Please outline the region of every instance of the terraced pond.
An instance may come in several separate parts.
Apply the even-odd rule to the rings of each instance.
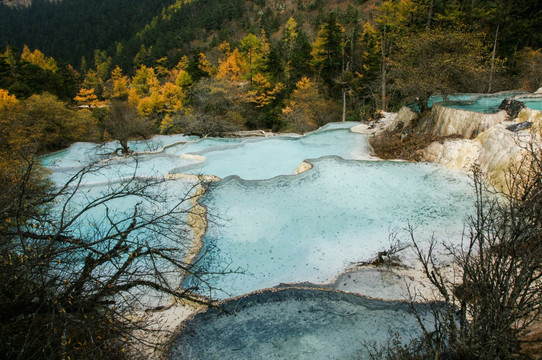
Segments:
[[[371,259],[390,246],[389,236],[392,231],[404,242],[409,241],[405,229],[408,223],[415,227],[418,238],[428,240],[432,235],[459,245],[465,220],[472,210],[473,198],[469,175],[434,165],[373,160],[365,136],[349,131],[356,123],[336,123],[304,136],[289,135],[264,138],[204,139],[182,136],[160,137],[144,142],[130,143],[136,152],[134,157],[124,158],[109,155],[116,147],[115,142],[101,146],[84,143],[74,144],[71,148],[44,158],[43,163],[51,172],[51,177],[59,186],[92,160],[108,165],[86,176],[83,182],[85,195],[74,200],[83,204],[95,193],[105,191],[112,184],[121,183],[133,176],[144,178],[161,178],[176,174],[201,174],[218,176],[222,180],[208,184],[208,191],[199,201],[208,208],[209,219],[199,264],[210,271],[227,268],[241,271],[237,275],[212,276],[205,279],[213,290],[201,290],[202,295],[225,299],[276,286],[282,283],[314,283],[324,287],[350,268],[351,264]],[[369,342],[382,337],[382,323],[390,324],[407,339],[419,333],[404,304],[365,299],[357,295],[324,291],[292,289],[284,296],[270,292],[248,296],[250,305],[245,304],[235,317],[204,315],[205,321],[192,323],[184,329],[197,329],[199,340],[192,341],[193,357],[186,356],[184,340],[177,340],[178,346],[172,355],[182,354],[184,358],[214,358],[203,353],[206,346],[203,339],[208,331],[229,328],[232,334],[251,343],[233,353],[227,351],[237,347],[231,339],[214,345],[215,358],[244,358],[240,355],[244,350],[255,358],[291,358],[293,353],[280,353],[284,347],[294,351],[302,349],[304,354],[319,352],[326,337],[335,337],[330,329],[336,329],[341,334],[353,333],[330,348],[329,357],[350,358],[362,350],[346,346],[356,340]],[[191,188],[195,180],[177,178],[161,185],[160,192],[178,197]],[[416,262],[413,251],[407,249],[399,254],[406,267]],[[365,286],[364,296],[380,297],[381,289]],[[295,171],[305,159],[312,163],[312,168],[294,176]],[[133,203],[115,203],[115,211],[129,211]],[[356,316],[330,316],[331,311],[341,314],[352,313]],[[250,330],[273,324],[258,334]],[[321,322],[320,311],[330,315]],[[367,331],[364,321],[377,331]],[[99,219],[101,209],[97,208],[93,214]],[[281,319],[270,323],[271,315]],[[409,321],[397,323],[403,316]],[[193,280],[188,277],[184,286]]]

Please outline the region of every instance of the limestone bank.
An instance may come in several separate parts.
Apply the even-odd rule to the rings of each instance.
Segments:
[[[503,110],[493,113],[484,113],[449,107],[444,104],[435,104],[430,113],[422,117],[418,113],[407,107],[402,108],[396,115],[388,114],[376,125],[370,130],[368,126],[355,128],[352,130],[364,133],[371,133],[378,137],[385,132],[399,133],[401,138],[411,133],[440,136],[447,136],[454,135],[458,138],[441,139],[432,143],[420,151],[420,160],[440,164],[450,168],[466,171],[470,171],[476,163],[490,182],[499,190],[507,192],[506,183],[506,174],[508,170],[520,164],[531,144],[539,142],[539,134],[542,127],[542,111],[530,109],[525,107],[516,115]]]

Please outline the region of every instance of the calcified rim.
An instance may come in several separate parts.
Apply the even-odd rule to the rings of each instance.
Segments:
[[[229,298],[216,302],[217,307],[220,309],[224,308],[225,304],[242,300],[252,297],[285,292],[290,291],[303,291],[308,293],[339,294],[355,298],[364,299],[372,301],[376,301],[388,304],[392,304],[396,303],[401,304],[411,304],[413,302],[408,300],[388,300],[375,297],[372,297],[357,293],[334,289],[324,288],[317,288],[305,285],[294,285],[290,286],[279,286],[257,290],[241,295]],[[197,315],[208,311],[212,308],[202,308],[192,314],[183,321],[183,324],[193,319]],[[415,302],[413,303],[423,306],[425,306],[433,302]],[[181,328],[185,327],[181,324]]]

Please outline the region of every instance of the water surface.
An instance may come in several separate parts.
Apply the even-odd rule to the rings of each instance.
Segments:
[[[309,360],[338,359],[369,359],[367,348],[384,345],[389,338],[395,339],[400,343],[406,343],[418,336],[422,335],[421,329],[408,304],[399,302],[383,302],[345,293],[328,291],[290,289],[279,291],[266,291],[226,302],[222,306],[229,314],[215,309],[211,309],[186,322],[182,330],[176,337],[167,357],[172,360],[189,359],[218,359],[222,360],[263,359],[305,359]],[[432,323],[428,320],[428,306],[418,305],[417,309],[428,329],[432,329]]]
[[[464,222],[472,210],[472,189],[467,175],[430,164],[419,164],[400,162],[347,161],[337,157],[327,157],[312,161],[315,168],[297,176],[282,176],[262,181],[247,181],[233,176],[213,185],[201,201],[217,218],[209,224],[203,241],[210,251],[201,262],[204,267],[211,270],[228,263],[231,269],[241,269],[244,274],[209,279],[210,284],[221,290],[208,295],[220,298],[235,296],[282,283],[309,281],[315,283],[327,283],[353,263],[369,260],[390,246],[388,238],[392,231],[400,231],[404,242],[410,241],[403,230],[410,224],[416,227],[417,234],[426,239],[433,234],[457,244],[461,237]],[[413,259],[413,252],[409,249],[403,255]]]

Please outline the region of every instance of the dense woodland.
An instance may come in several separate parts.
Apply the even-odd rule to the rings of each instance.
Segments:
[[[56,95],[69,106],[84,105],[95,109],[115,100],[127,101],[138,109],[139,114],[153,120],[151,132],[172,133],[218,134],[226,130],[263,128],[278,131],[306,131],[338,119],[367,120],[378,110],[395,109],[406,103],[417,102],[421,110],[425,111],[427,99],[435,93],[472,92],[483,93],[515,88],[535,91],[540,85],[542,17],[539,1],[494,1],[490,2],[426,0],[378,1],[271,1],[211,0],[166,2],[158,1],[130,4],[121,1],[95,2],[74,0],[52,3],[37,1],[29,8],[0,8],[1,40],[7,47],[0,62],[0,86],[19,99],[46,92]],[[106,111],[98,110],[94,114],[99,124]]]
[[[542,86],[542,5],[540,0],[500,0],[490,1],[458,0],[332,0],[265,1],[261,0],[182,0],[108,1],[68,0],[56,2],[34,1],[30,8],[13,8],[0,5],[0,143],[0,234],[1,238],[0,257],[0,353],[11,358],[104,358],[124,358],[127,338],[135,326],[107,303],[112,293],[124,291],[126,285],[116,278],[97,283],[87,272],[75,274],[71,285],[52,276],[83,242],[68,235],[62,225],[54,235],[38,225],[30,232],[27,224],[46,223],[57,227],[56,220],[43,211],[65,194],[51,188],[38,164],[38,155],[68,147],[72,142],[120,140],[120,152],[129,157],[128,140],[158,134],[184,133],[204,136],[245,129],[306,132],[332,121],[349,120],[365,121],[378,117],[381,111],[395,110],[405,104],[416,103],[423,113],[430,95],[462,92],[485,93],[509,89],[535,90]],[[126,266],[131,266],[133,249],[120,246],[141,218],[136,213],[122,225],[112,223],[112,238],[120,244],[95,258],[91,252],[85,260],[91,270],[115,258],[130,254]],[[113,196],[142,195],[147,186],[132,182],[133,187],[118,190]],[[171,295],[192,298],[189,290],[180,294],[158,280],[152,285]],[[92,288],[94,302],[77,301],[83,288]],[[174,263],[185,272],[193,270],[186,264]],[[140,256],[153,255],[153,249]]]

